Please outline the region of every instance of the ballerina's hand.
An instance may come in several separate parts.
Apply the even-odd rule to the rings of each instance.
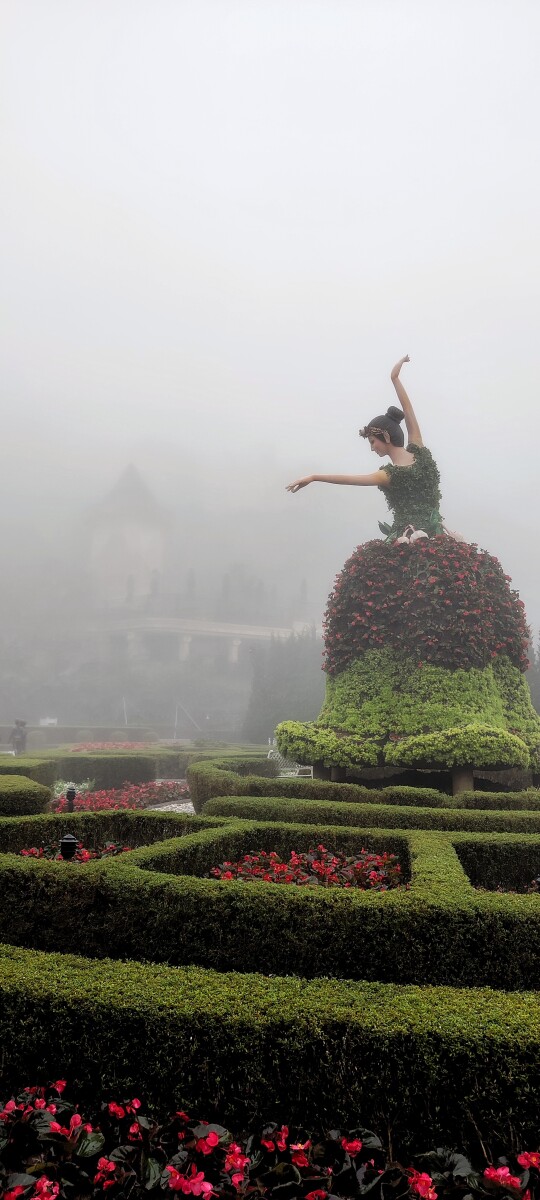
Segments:
[[[396,378],[399,374],[400,370],[404,363],[410,362],[410,358],[409,355],[405,355],[402,359],[398,361],[391,371],[391,379]]]
[[[302,488],[313,482],[312,477],[306,477],[297,480],[289,485],[287,485],[286,490],[292,493],[295,493]]]

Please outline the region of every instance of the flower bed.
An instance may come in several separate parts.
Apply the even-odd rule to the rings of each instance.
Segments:
[[[129,809],[143,809],[150,806],[174,802],[188,802],[190,798],[188,784],[166,780],[166,781],[143,784],[133,784],[125,783],[121,789],[112,789],[89,792],[85,791],[77,792],[74,801],[74,811],[95,811]],[[67,812],[67,802],[65,794],[52,799],[51,812]]]
[[[237,862],[225,862],[211,870],[210,875],[222,880],[260,881],[301,886],[339,887],[381,891],[402,886],[401,867],[396,855],[385,852],[377,854],[364,849],[352,856],[329,851],[322,844],[314,848],[310,847],[307,852],[292,851],[286,863],[275,851],[268,852],[261,850],[252,854],[246,854]]]
[[[409,1167],[395,1161],[374,1132],[363,1128],[307,1130],[273,1122],[259,1122],[249,1131],[235,1136],[222,1125],[194,1119],[181,1108],[164,1118],[145,1113],[138,1097],[104,1100],[95,1104],[90,1113],[80,1113],[77,1101],[66,1096],[66,1080],[60,1079],[47,1087],[29,1086],[0,1105],[0,1180],[5,1200],[72,1200],[76,1196],[116,1198],[187,1195],[228,1198],[254,1196],[309,1200],[326,1200],[327,1196],[354,1197],[370,1192],[374,1200],[389,1196],[431,1199],[471,1196],[538,1200],[540,1189],[540,1153],[529,1150],[490,1162],[482,1143],[480,1160],[474,1164],[462,1153],[439,1148],[414,1157]]]
[[[82,863],[97,859],[117,856],[132,849],[119,843],[107,843],[103,846],[92,849],[85,848],[82,842],[78,842],[74,853],[68,861]],[[61,842],[54,843],[20,850],[20,856],[57,861],[66,861],[61,851]]]
[[[147,742],[132,742],[128,741],[122,742],[111,742],[95,742],[81,743],[70,747],[70,753],[81,753],[101,751],[109,752],[112,751],[128,751],[148,749],[152,744]]]

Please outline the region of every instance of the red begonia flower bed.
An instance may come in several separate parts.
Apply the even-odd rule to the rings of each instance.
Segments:
[[[307,1130],[274,1123],[261,1123],[239,1136],[222,1126],[193,1118],[182,1109],[163,1117],[145,1113],[138,1097],[96,1101],[90,1113],[82,1112],[75,1098],[66,1098],[66,1080],[60,1079],[47,1087],[30,1086],[0,1103],[0,1187],[4,1200],[76,1200],[81,1197],[131,1200],[188,1195],[238,1200],[325,1200],[358,1197],[369,1192],[370,1200],[417,1200],[461,1200],[465,1196],[481,1200],[540,1200],[540,1152],[509,1150],[509,1156],[491,1163],[481,1143],[483,1161],[475,1165],[459,1151],[439,1148],[414,1157],[408,1167],[387,1154],[378,1135],[364,1128]]]
[[[275,852],[259,851],[245,855],[237,862],[224,862],[211,870],[211,875],[220,880],[260,881],[301,886],[339,887],[383,891],[403,885],[401,866],[396,855],[387,853],[377,854],[363,849],[353,856],[327,850],[322,844],[305,852],[292,851],[286,862]]]

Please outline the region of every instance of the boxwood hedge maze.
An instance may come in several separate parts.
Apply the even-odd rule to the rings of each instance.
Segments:
[[[540,1112],[540,897],[540,792],[444,795],[432,790],[394,787],[380,790],[299,778],[271,778],[267,760],[233,757],[191,763],[188,776],[196,815],[140,811],[58,814],[46,812],[51,778],[34,766],[28,776],[0,775],[0,991],[3,1031],[3,1079],[7,1085],[69,1076],[88,1094],[114,1087],[121,1095],[136,1090],[159,1106],[184,1103],[237,1126],[268,1115],[274,1120],[352,1122],[431,1144],[465,1144],[474,1132],[538,1139]],[[212,877],[212,868],[257,852],[276,853],[283,862],[321,845],[352,860],[362,852],[398,856],[402,885],[388,890],[330,886],[302,887]],[[23,856],[21,850],[59,841],[68,832],[89,847],[114,841],[131,851],[81,864]]]

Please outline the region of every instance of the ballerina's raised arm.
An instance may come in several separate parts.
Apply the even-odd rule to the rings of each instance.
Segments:
[[[372,451],[380,457],[389,457],[395,466],[410,466],[414,461],[414,456],[404,448],[404,438],[400,423],[404,418],[410,441],[419,447],[423,445],[420,430],[409,398],[399,378],[399,373],[404,362],[409,362],[409,356],[405,356],[392,369],[391,378],[402,405],[403,411],[393,406],[389,408],[385,415],[376,417],[363,429],[359,431],[361,435],[369,440]],[[329,475],[313,474],[296,480],[286,487],[287,491],[294,493],[314,482],[362,486],[389,487],[390,475],[382,468],[372,473],[361,475]]]
[[[411,360],[407,354],[394,366],[391,372],[391,379],[395,389],[403,411],[409,442],[421,447],[423,446],[422,436],[414,410],[407,393],[399,377],[400,371],[404,363],[408,363]]]

